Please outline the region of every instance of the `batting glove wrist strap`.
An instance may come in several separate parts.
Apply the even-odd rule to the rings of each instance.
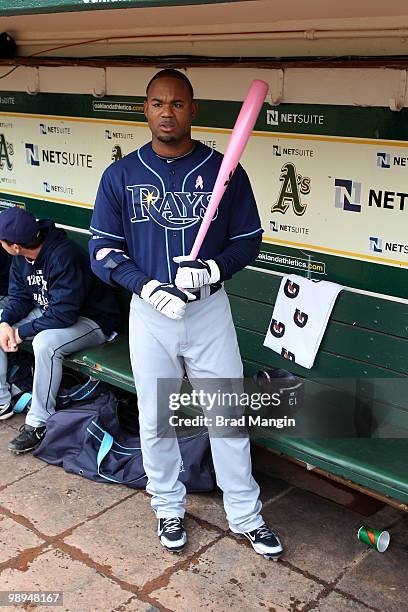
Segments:
[[[173,285],[160,282],[156,280],[151,280],[143,286],[140,296],[145,301],[153,306],[153,307],[164,315],[172,319],[181,319],[184,314],[187,302],[197,299],[191,293],[182,291]]]
[[[175,280],[177,286],[189,289],[197,289],[205,285],[216,283],[220,280],[220,269],[214,260],[206,260],[198,259],[191,261],[180,261],[179,266]],[[178,258],[174,258],[176,262]]]

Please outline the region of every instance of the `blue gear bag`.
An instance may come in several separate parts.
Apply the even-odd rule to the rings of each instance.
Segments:
[[[118,413],[118,399],[110,392],[100,396],[91,403],[58,411],[48,419],[46,435],[33,455],[50,464],[63,467],[66,472],[77,474],[97,482],[123,484],[133,489],[145,488],[148,479],[143,468],[139,437],[121,428]],[[200,430],[194,434],[178,439],[181,453],[180,478],[189,492],[201,492],[212,491],[215,487],[215,477],[210,448],[209,436],[207,430]]]

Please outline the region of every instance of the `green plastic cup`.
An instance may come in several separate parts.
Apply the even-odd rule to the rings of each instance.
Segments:
[[[383,553],[388,548],[390,540],[390,535],[388,531],[376,530],[365,526],[361,526],[358,531],[358,539],[379,552]]]

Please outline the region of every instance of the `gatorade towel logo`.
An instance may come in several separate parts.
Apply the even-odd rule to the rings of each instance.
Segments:
[[[294,354],[283,347],[281,351],[281,355],[287,360],[295,362],[295,356]]]
[[[293,282],[288,279],[285,284],[284,288],[284,292],[287,297],[292,299],[297,297],[299,293],[300,289],[299,285]]]
[[[275,319],[272,319],[271,322],[270,327],[270,331],[273,336],[277,338],[281,338],[284,335],[285,331],[285,326],[283,323],[279,322]]]
[[[308,320],[308,316],[307,314],[302,312],[298,309],[296,309],[294,315],[293,319],[295,324],[299,327],[302,328],[306,325]]]
[[[372,531],[368,530],[367,529],[367,534],[371,543],[374,545],[375,543],[375,535]]]

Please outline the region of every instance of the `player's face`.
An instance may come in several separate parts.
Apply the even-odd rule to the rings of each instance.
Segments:
[[[12,255],[16,255],[15,248],[13,248],[17,245],[9,245],[7,242],[0,240],[1,247],[9,254]]]
[[[152,135],[153,148],[156,152],[181,154],[188,151],[191,146],[191,124],[197,109],[196,103],[192,100],[188,89],[184,82],[178,79],[165,77],[158,79],[151,84],[144,106],[144,110]]]

